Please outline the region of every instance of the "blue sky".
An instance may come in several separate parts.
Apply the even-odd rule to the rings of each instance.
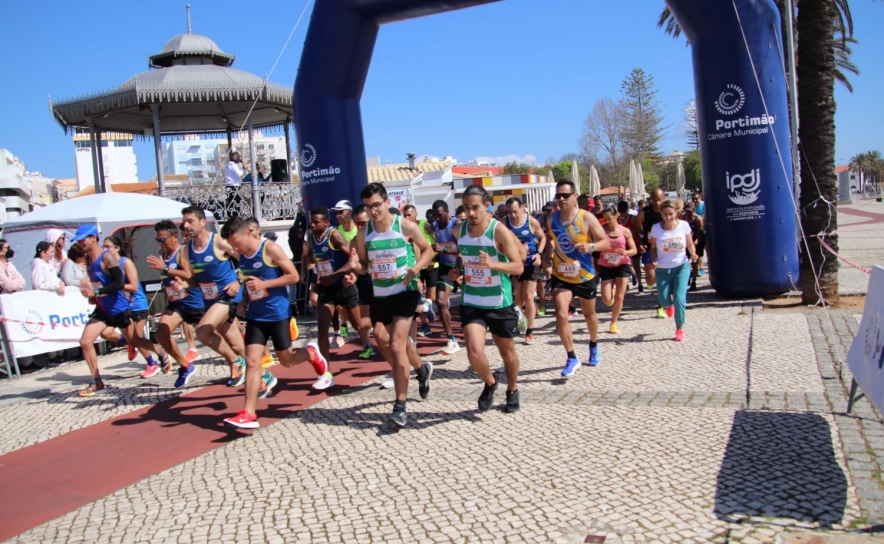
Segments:
[[[463,161],[479,156],[536,158],[537,162],[577,150],[583,122],[595,99],[619,94],[621,82],[633,68],[641,67],[654,77],[669,129],[662,146],[666,153],[687,147],[680,131],[685,103],[694,96],[690,52],[682,40],[671,39],[654,26],[663,2],[647,0],[590,1],[586,0],[506,0],[499,3],[386,26],[381,31],[362,102],[367,155],[404,163],[406,152],[454,156]],[[115,87],[133,75],[147,69],[147,55],[158,52],[169,38],[186,30],[184,1],[154,0],[148,4],[102,0],[76,2],[15,0],[5,3],[3,31],[0,35],[5,85],[0,86],[0,147],[8,148],[25,162],[27,168],[54,177],[74,177],[74,145],[48,113],[47,96],[60,99]],[[867,0],[851,0],[858,44],[852,57],[862,70],[852,95],[837,87],[837,159],[840,164],[858,152],[884,148],[884,111],[880,98],[884,83],[884,35],[873,30],[884,27],[884,4]],[[261,75],[267,74],[307,0],[261,4],[262,10],[248,11],[248,3],[219,0],[191,0],[194,31],[211,37],[226,51],[237,55],[236,67]],[[282,84],[293,85],[309,18],[308,11],[271,79]],[[151,142],[136,144],[139,179],[146,180],[156,173]]]

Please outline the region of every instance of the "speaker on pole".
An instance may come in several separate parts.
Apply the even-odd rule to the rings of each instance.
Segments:
[[[274,159],[270,161],[271,167],[271,181],[275,182],[288,181],[290,180],[286,163],[286,159]]]

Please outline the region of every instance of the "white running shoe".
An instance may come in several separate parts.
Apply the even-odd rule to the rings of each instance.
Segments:
[[[449,341],[443,349],[442,352],[443,355],[451,355],[457,352],[461,349],[459,345],[456,340],[450,339]]]
[[[390,376],[381,383],[381,388],[386,389],[393,389],[395,384],[392,375],[387,375]]]
[[[319,377],[312,387],[315,390],[325,390],[335,385],[332,374],[330,372],[326,372],[324,375]]]

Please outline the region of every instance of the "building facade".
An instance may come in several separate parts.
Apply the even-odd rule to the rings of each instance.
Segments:
[[[190,136],[164,145],[163,167],[165,176],[178,175],[187,176],[190,182],[223,182],[223,169],[228,161],[228,144],[226,138],[201,138],[197,136]],[[265,136],[257,131],[254,136],[258,170],[268,178],[271,171],[270,160],[286,159],[284,135]],[[247,132],[233,134],[232,142],[234,150],[239,151],[248,172],[250,162],[250,153]]]
[[[138,182],[136,157],[133,148],[133,136],[129,134],[121,134],[107,133],[101,135],[101,147],[105,181],[105,186],[116,183],[129,183]],[[92,144],[88,133],[78,130],[73,137],[76,151],[75,158],[78,189],[81,190],[88,186],[94,186],[95,182],[92,157]]]
[[[25,179],[25,166],[13,153],[6,149],[0,149],[0,199],[3,203],[5,217],[3,221],[16,218],[30,211],[31,188]]]

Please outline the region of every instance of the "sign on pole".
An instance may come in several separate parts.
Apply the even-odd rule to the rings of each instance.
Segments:
[[[78,288],[66,286],[65,295],[61,296],[54,292],[36,290],[0,295],[0,309],[9,342],[16,358],[37,355],[79,346],[79,340],[94,308],[80,292]]]
[[[867,293],[866,301],[860,328],[848,352],[847,363],[855,381],[865,395],[880,412],[884,406],[884,267],[875,266],[872,271]]]

